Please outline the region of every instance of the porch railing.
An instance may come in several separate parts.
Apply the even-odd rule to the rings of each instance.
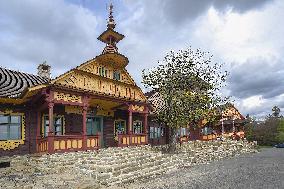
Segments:
[[[65,135],[53,136],[53,151],[54,153],[61,152],[80,151],[87,150],[93,150],[98,149],[100,145],[100,140],[99,142],[100,137],[98,133],[98,135],[91,136],[87,136],[84,140],[84,137],[85,136],[79,135]],[[37,145],[37,151],[40,152],[48,152],[48,137],[46,137],[38,140]],[[86,145],[86,149],[84,149],[83,145],[84,141],[85,139]]]
[[[118,134],[118,146],[121,147],[132,146],[143,145],[147,144],[147,134]]]
[[[202,140],[208,141],[211,140],[215,140],[218,136],[215,134],[210,134],[206,135],[202,135]]]
[[[238,137],[242,139],[243,137],[244,139],[245,135],[244,131],[240,131],[235,133],[234,132],[226,133],[223,134],[223,136],[229,138],[234,138],[232,139],[238,138]]]
[[[48,150],[48,139],[46,138],[40,138],[39,140],[38,138],[37,145],[37,152],[47,152]]]
[[[243,131],[241,131],[234,133],[235,132],[231,132],[223,133],[223,135],[221,134],[216,134],[218,135],[214,134],[204,135],[202,136],[202,140],[214,140],[218,138],[216,137],[223,137],[221,136],[228,138],[236,139],[238,138],[242,138],[240,139],[244,138],[245,134]]]
[[[179,139],[180,144],[181,143],[188,142],[189,140],[189,136],[185,136],[187,135],[183,136],[180,136]]]

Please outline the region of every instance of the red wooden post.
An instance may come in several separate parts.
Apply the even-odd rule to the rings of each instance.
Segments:
[[[41,151],[39,149],[39,145],[41,141],[40,142],[41,136],[40,132],[41,128],[41,113],[39,112],[37,112],[37,125],[36,134],[37,132],[36,137],[36,146],[37,152]]]
[[[122,147],[122,144],[121,139],[122,141],[121,136],[121,134],[117,134],[118,143],[118,147]]]
[[[144,134],[146,134],[146,141],[145,141],[147,145],[148,143],[148,113],[145,113],[144,116]]]
[[[85,105],[84,104],[82,113],[83,119],[83,124],[82,122],[83,126],[83,149],[84,151],[87,150],[87,130],[86,125],[87,115],[87,111],[88,107]]]
[[[97,145],[98,143],[97,148],[98,149],[99,149],[101,145],[102,133],[100,132],[98,132],[98,139],[97,137],[98,142]]]
[[[132,109],[129,108],[128,113],[128,130],[127,134],[131,135],[132,133]]]
[[[49,116],[49,124],[48,139],[48,153],[50,154],[54,153],[54,127],[53,110],[54,104],[53,102],[49,102],[48,104]]]

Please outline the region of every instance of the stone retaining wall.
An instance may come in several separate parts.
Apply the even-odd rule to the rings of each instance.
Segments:
[[[147,179],[151,178],[169,171],[173,171],[179,168],[202,164],[212,161],[235,156],[245,153],[257,152],[256,147],[256,143],[249,143],[246,141],[234,141],[228,140],[223,142],[217,141],[199,141],[184,143],[181,145],[177,144],[177,153],[173,154],[162,153],[169,146],[158,146],[152,147],[148,145],[139,147],[117,148],[109,148],[91,152],[75,152],[62,154],[44,155],[38,157],[29,155],[21,156],[15,156],[11,158],[11,167],[7,168],[2,168],[0,172],[0,179],[1,187],[6,188],[12,187],[39,188],[84,188],[92,186],[92,188],[100,187],[100,185],[111,185],[131,182],[136,180]]]

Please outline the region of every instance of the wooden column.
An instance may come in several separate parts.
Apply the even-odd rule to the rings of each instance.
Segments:
[[[224,127],[224,122],[222,117],[221,127],[223,128],[221,128],[222,136],[223,136],[225,132]]]
[[[53,111],[54,103],[52,102],[48,102],[49,118],[49,124],[48,139],[48,153],[50,154],[54,153],[54,126]]]
[[[148,113],[145,113],[144,116],[144,134],[146,134],[146,142],[148,145]]]
[[[88,107],[89,106],[85,105],[84,104],[82,113],[83,119],[83,124],[82,122],[83,128],[83,150],[87,150],[87,128],[86,124],[87,116],[87,111]]]
[[[41,114],[38,110],[37,114],[37,118],[36,127],[37,125],[36,132],[36,147],[38,153],[39,151],[39,147],[41,136],[41,131],[40,133],[41,129]]]
[[[132,109],[129,108],[128,111],[128,130],[127,134],[130,134],[131,136],[132,132]]]

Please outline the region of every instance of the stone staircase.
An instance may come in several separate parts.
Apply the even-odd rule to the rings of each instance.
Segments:
[[[113,185],[132,182],[136,180],[142,180],[153,177],[178,168],[191,166],[198,164],[204,164],[212,161],[235,156],[243,153],[256,152],[255,144],[241,141],[230,141],[220,142],[216,141],[206,142],[197,141],[195,142],[189,142],[182,145],[177,145],[177,150],[175,154],[166,154],[161,152],[168,146],[160,146],[152,147],[147,145],[145,146],[133,147],[100,149],[99,151],[77,152],[73,152],[58,154],[36,156],[30,155],[11,157],[11,166],[0,173],[0,182],[5,183],[2,187],[7,188],[11,185],[19,187],[24,185],[34,188],[84,188],[83,186],[94,188],[100,185]]]
[[[152,151],[150,146],[145,146],[141,147],[117,148],[112,148],[104,149],[100,150],[98,154],[91,159],[82,158],[81,161],[76,162],[76,166],[81,171],[97,180],[100,183],[104,185],[111,185],[121,183],[131,182],[135,180],[140,180],[146,178],[152,177],[166,172],[175,168],[177,168],[177,163],[181,160],[175,155],[165,155],[160,152]]]

